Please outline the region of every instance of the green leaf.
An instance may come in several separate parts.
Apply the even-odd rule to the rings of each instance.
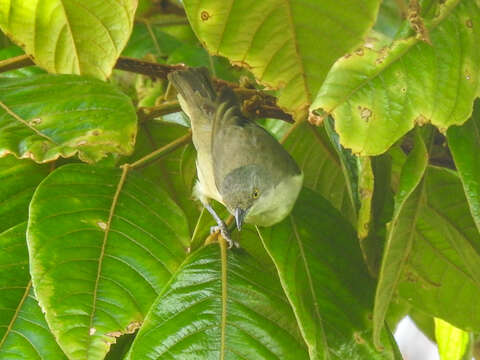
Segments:
[[[186,359],[308,359],[307,351],[295,321],[295,317],[283,293],[277,275],[261,266],[243,250],[232,250],[228,252],[227,285],[227,304],[225,334],[225,349],[221,348],[222,289],[220,252],[218,245],[214,244],[200,249],[188,257],[155,302],[136,338],[127,359],[133,360],[158,359],[163,358]]]
[[[416,37],[398,40],[389,45],[380,37],[371,36],[366,45],[354,53],[339,60],[332,69],[309,110],[321,115],[330,114],[335,118],[335,129],[339,134],[342,145],[356,153],[364,155],[374,155],[383,153],[396,141],[417,124],[431,123],[444,132],[451,125],[464,123],[471,114],[473,101],[479,94],[480,54],[477,50],[480,37],[480,9],[477,1],[468,1],[448,0],[439,5],[436,17],[427,22],[432,45],[422,42]]]
[[[304,173],[304,186],[320,194],[344,214],[344,217],[349,219],[353,224],[356,218],[356,211],[351,194],[350,183],[346,179],[345,171],[337,152],[332,145],[324,128],[315,127],[306,122],[302,122],[290,130],[284,145],[287,150],[297,162]]]
[[[478,229],[480,230],[480,184],[478,180],[480,179],[480,160],[477,155],[480,148],[480,103],[478,100],[475,105],[474,112],[471,119],[462,126],[454,126],[450,127],[447,133],[448,144],[456,165],[460,178],[462,182],[471,213]]]
[[[480,332],[480,315],[477,310],[480,293],[480,235],[470,214],[461,183],[455,172],[444,168],[428,167],[423,182],[422,188],[419,189],[418,214],[411,229],[412,247],[408,255],[408,261],[398,288],[398,294],[409,303],[430,316],[439,317],[455,326],[467,331]]]
[[[132,29],[135,10],[137,4],[137,0],[91,0],[87,2],[81,2],[70,0],[8,0],[0,2],[0,27],[10,38],[23,47],[27,54],[31,55],[37,64],[52,73],[59,73],[91,75],[104,80],[109,77],[117,59],[128,40]]]
[[[272,0],[265,1],[233,0],[226,1],[206,0],[189,0],[184,2],[188,18],[197,36],[210,52],[228,57],[231,62],[248,68],[261,83],[280,90],[279,95],[279,105],[287,109],[298,117],[303,117],[333,63],[341,56],[361,42],[364,36],[375,21],[380,1],[370,0],[360,2],[353,0],[344,1],[341,6],[333,2],[320,2],[312,0],[296,1]]]
[[[0,157],[10,153],[20,158],[30,158],[38,162],[46,162],[62,157],[70,157],[76,154],[84,161],[97,161],[110,152],[129,154],[133,149],[136,132],[136,115],[130,99],[112,85],[92,78],[69,75],[39,75],[26,78],[0,79]]]
[[[263,243],[274,262],[280,277],[280,281],[292,307],[308,347],[311,359],[368,359],[391,358],[388,354],[378,354],[370,344],[370,331],[371,323],[368,319],[368,313],[373,304],[374,282],[369,276],[364,264],[354,229],[327,201],[311,190],[304,189],[301,193],[292,214],[282,222],[270,228],[260,228],[259,232]]]
[[[157,160],[149,166],[139,169],[139,172],[145,177],[153,182],[160,184],[164,190],[168,192],[170,196],[184,212],[188,220],[190,231],[192,233],[199,216],[200,203],[193,199],[192,192],[194,182],[196,174],[195,159],[196,154],[192,143],[190,142],[171,153]],[[186,127],[162,121],[152,121],[142,124],[138,136],[135,153],[129,160],[132,162],[164,146],[186,134],[188,130]]]
[[[28,160],[19,160],[10,155],[4,158],[0,158],[0,185],[0,233],[11,227],[27,220],[28,216],[28,206],[34,191],[37,186],[48,173],[48,166],[36,164]]]
[[[410,308],[408,311],[408,315],[415,325],[431,342],[435,342],[435,324],[434,322],[435,318],[415,308],[410,306]],[[397,297],[401,301],[405,301],[401,297]]]
[[[183,43],[167,33],[163,32],[161,27],[153,26],[149,24],[136,23],[133,28],[132,34],[122,54],[124,56],[136,58],[143,58],[148,54],[152,54],[159,57],[163,56],[167,56]]]
[[[438,346],[439,353],[442,360],[462,360],[464,354],[467,349],[469,341],[469,334],[466,332],[453,326],[447,322],[439,318],[435,318],[435,335]]]
[[[394,0],[384,0],[381,4],[378,15],[374,30],[379,31],[391,38],[394,38],[401,26],[404,18],[402,17],[406,15],[407,3]],[[404,8],[400,8],[403,4]],[[403,10],[405,13],[402,14]]]
[[[28,268],[28,256],[25,233],[27,224],[24,222],[0,234],[0,284],[0,358],[12,360],[60,360],[67,359],[58,346],[46,323],[45,318],[35,298],[31,284]]]
[[[148,181],[131,170],[127,175],[119,170],[88,166],[84,164],[71,164],[60,167],[48,176],[37,189],[31,203],[28,231],[28,240],[33,284],[39,301],[46,314],[47,321],[59,344],[70,359],[103,359],[115,337],[134,331],[140,324],[157,295],[184,259],[189,237],[187,223],[183,213],[158,185]]]
[[[402,169],[399,184],[399,188],[395,197],[395,208],[393,217],[387,237],[375,297],[373,318],[374,326],[374,339],[375,345],[379,348],[381,347],[380,338],[381,330],[384,324],[386,315],[388,308],[398,284],[410,251],[412,246],[415,225],[417,217],[420,212],[420,199],[423,191],[423,187],[419,186],[428,163],[428,156],[426,146],[417,130],[415,136],[416,143],[414,148],[407,159]]]

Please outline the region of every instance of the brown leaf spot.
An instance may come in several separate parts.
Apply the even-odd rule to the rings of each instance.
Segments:
[[[471,19],[467,19],[466,23],[465,23],[468,28],[472,28],[473,27],[473,23]]]
[[[203,10],[200,15],[202,21],[206,21],[210,18],[210,14],[207,11]]]
[[[141,326],[141,322],[139,321],[134,321],[129,324],[126,329],[126,333],[132,333],[136,331]]]
[[[78,142],[76,146],[82,146],[88,143],[87,142],[86,140],[82,140]]]
[[[358,108],[360,112],[360,116],[363,121],[368,122],[372,116],[373,115],[372,111],[368,108],[367,107],[363,107],[359,106]]]
[[[320,126],[323,122],[324,119],[328,116],[328,112],[321,108],[314,111],[310,111],[308,116],[308,120],[312,125],[316,126]]]
[[[365,342],[365,341],[362,336],[361,336],[359,332],[354,332],[354,339],[357,344],[364,344]]]
[[[99,129],[96,129],[94,130],[90,133],[94,136],[99,136],[101,132]]]
[[[30,125],[32,126],[36,126],[40,124],[41,124],[42,120],[41,118],[33,118],[35,119],[31,119],[29,122]]]
[[[355,50],[355,54],[359,56],[363,56],[364,54],[364,50],[363,48],[359,48]]]
[[[408,282],[416,283],[418,280],[418,276],[412,272],[411,271],[407,271],[404,276],[405,276],[405,280]]]
[[[421,40],[431,45],[431,42],[428,30],[424,23],[424,21],[421,15],[421,8],[419,0],[410,0],[407,13],[407,18],[413,30],[417,33],[417,37]]]
[[[429,123],[429,119],[427,118],[422,114],[421,114],[417,116],[414,121],[417,125],[422,126],[428,123]]]
[[[372,196],[372,190],[364,188],[361,188],[359,192],[360,192],[360,196],[363,200],[364,199],[368,198]]]
[[[47,141],[43,141],[41,145],[43,153],[44,152],[45,152],[49,150],[50,149],[50,145],[52,145]]]
[[[112,332],[106,333],[105,335],[117,338],[118,336],[119,338],[122,334],[122,332],[120,331],[114,331]]]
[[[232,65],[249,69],[252,69],[252,65],[251,67],[247,62],[240,60],[232,60],[231,63]]]

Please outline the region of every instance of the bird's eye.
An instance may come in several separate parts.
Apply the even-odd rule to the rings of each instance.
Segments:
[[[259,191],[258,189],[254,189],[254,191],[252,195],[253,198],[256,199],[259,197]]]

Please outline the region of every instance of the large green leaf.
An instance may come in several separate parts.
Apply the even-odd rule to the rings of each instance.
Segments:
[[[353,0],[344,0],[339,7],[339,2],[307,0],[298,1],[272,0],[265,1],[237,0],[220,1],[212,0],[185,0],[184,4],[190,23],[201,42],[205,44],[211,53],[226,56],[231,62],[248,68],[260,82],[274,88],[280,88],[279,97],[279,105],[300,117],[304,115],[334,61],[362,41],[369,28],[374,24],[380,1],[376,0],[368,0],[360,2]]]
[[[284,290],[294,311],[308,347],[311,359],[367,359],[390,358],[389,353],[381,354],[376,352],[371,345],[371,321],[367,319],[373,302],[374,282],[369,276],[361,255],[354,229],[326,200],[311,190],[304,189],[290,217],[270,228],[263,228],[259,230],[263,243],[275,264]]]
[[[410,230],[413,238],[412,247],[408,255],[408,261],[398,288],[398,294],[412,305],[432,316],[442,318],[455,326],[468,331],[480,332],[480,317],[477,300],[480,296],[480,235],[470,214],[461,183],[455,172],[444,168],[428,167],[422,184],[416,191],[418,195],[418,214]],[[406,204],[410,207],[416,204]]]
[[[398,190],[395,199],[395,208],[392,221],[390,225],[384,250],[375,297],[374,311],[373,315],[374,327],[374,340],[377,346],[380,347],[380,338],[381,330],[384,324],[386,314],[391,301],[397,287],[411,248],[414,234],[413,230],[415,226],[417,217],[420,212],[420,199],[423,192],[423,187],[418,185],[421,181],[428,163],[428,154],[425,144],[418,131],[416,130],[415,135],[416,144],[403,166],[400,177]]]
[[[373,36],[361,49],[339,60],[329,74],[310,109],[320,115],[331,114],[335,119],[335,127],[340,136],[341,144],[359,154],[373,155],[382,153],[415,125],[430,122],[444,132],[451,125],[464,123],[471,114],[473,101],[478,94],[480,67],[480,53],[477,46],[480,41],[480,9],[477,1],[448,0],[438,5],[437,16],[426,23],[430,31],[431,45],[421,41],[416,37],[398,40],[389,45],[384,41]]]
[[[346,170],[342,163],[336,150],[333,146],[324,128],[317,128],[304,121],[294,129],[290,131],[284,145],[287,150],[294,158],[304,173],[304,186],[315,191],[331,202],[334,207],[338,209],[354,224],[356,220],[356,209],[352,195],[352,191],[349,181],[346,180],[347,177]]]
[[[128,359],[218,359],[308,359],[307,350],[295,321],[294,315],[283,293],[277,276],[268,269],[260,265],[243,250],[233,250],[228,253],[226,324],[222,329],[222,287],[220,253],[218,245],[210,245],[199,250],[188,257],[155,302],[135,340]],[[220,339],[223,330],[225,334],[225,346],[222,348]]]
[[[50,72],[90,75],[103,79],[108,78],[117,59],[129,38],[132,28],[135,9],[137,4],[137,0],[91,0],[87,2],[71,0],[5,0],[0,3],[0,28],[12,39],[24,48],[26,52],[34,58],[36,63]]]
[[[0,359],[17,360],[60,360],[67,359],[58,346],[46,323],[43,315],[33,293],[28,268],[28,255],[25,236],[26,228],[26,221],[0,234]]]
[[[48,173],[48,166],[36,164],[28,160],[18,160],[12,156],[8,156],[0,159],[0,233],[11,227],[27,220],[28,214],[28,207],[31,198],[36,187]]]
[[[59,344],[70,359],[103,359],[115,337],[135,330],[143,320],[152,302],[184,258],[189,236],[185,215],[160,187],[130,171],[125,178],[121,170],[93,167],[82,164],[72,164],[60,167],[48,176],[37,189],[31,203],[28,236],[32,279],[39,302],[46,313],[46,319]]]
[[[477,154],[480,148],[480,103],[478,100],[475,105],[475,109],[471,119],[462,126],[453,126],[447,131],[448,144],[453,156],[460,178],[462,182],[467,200],[474,220],[480,232],[480,159]]]
[[[130,99],[110,84],[88,77],[82,77],[71,75],[39,75],[26,78],[8,79],[0,79],[0,157],[10,153],[22,158],[30,158],[38,162],[50,161],[60,157],[70,157],[77,153],[83,161],[97,161],[110,152],[125,154],[132,152],[136,134],[136,115]]]

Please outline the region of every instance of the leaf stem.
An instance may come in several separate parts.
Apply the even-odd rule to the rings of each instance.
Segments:
[[[180,147],[190,142],[192,137],[191,131],[188,131],[185,135],[175,140],[155,151],[149,154],[130,164],[126,164],[130,168],[138,168],[142,166],[151,161],[155,160],[160,157],[164,156],[174,151]]]
[[[17,320],[19,313],[24,303],[27,298],[30,291],[32,285],[32,281],[30,280],[27,285],[26,287],[23,295],[15,310],[15,312],[10,321],[2,339],[0,339],[0,349],[1,349],[6,339],[10,333],[16,320]]]
[[[92,307],[92,311],[90,315],[89,328],[90,335],[89,340],[91,337],[96,331],[93,326],[95,312],[97,299],[98,287],[100,279],[102,269],[103,259],[105,255],[106,244],[108,239],[109,234],[113,217],[120,193],[122,189],[126,179],[129,168],[128,164],[122,165],[122,173],[120,178],[110,207],[108,219],[106,225],[105,224],[104,236],[102,244],[98,261],[98,265],[97,272],[93,294]]]
[[[221,332],[220,355],[220,360],[224,360],[225,357],[226,337],[227,308],[227,268],[228,264],[227,259],[227,248],[225,239],[222,236],[219,242],[221,253],[221,281],[222,289],[221,300],[222,304],[221,325]]]
[[[164,115],[181,111],[178,101],[172,101],[164,102],[156,106],[150,107],[140,107],[137,112],[138,115],[141,123],[155,118]]]
[[[30,66],[35,65],[35,64],[31,58],[27,55],[21,55],[11,58],[10,58],[0,61],[0,73],[18,69],[21,68]]]

